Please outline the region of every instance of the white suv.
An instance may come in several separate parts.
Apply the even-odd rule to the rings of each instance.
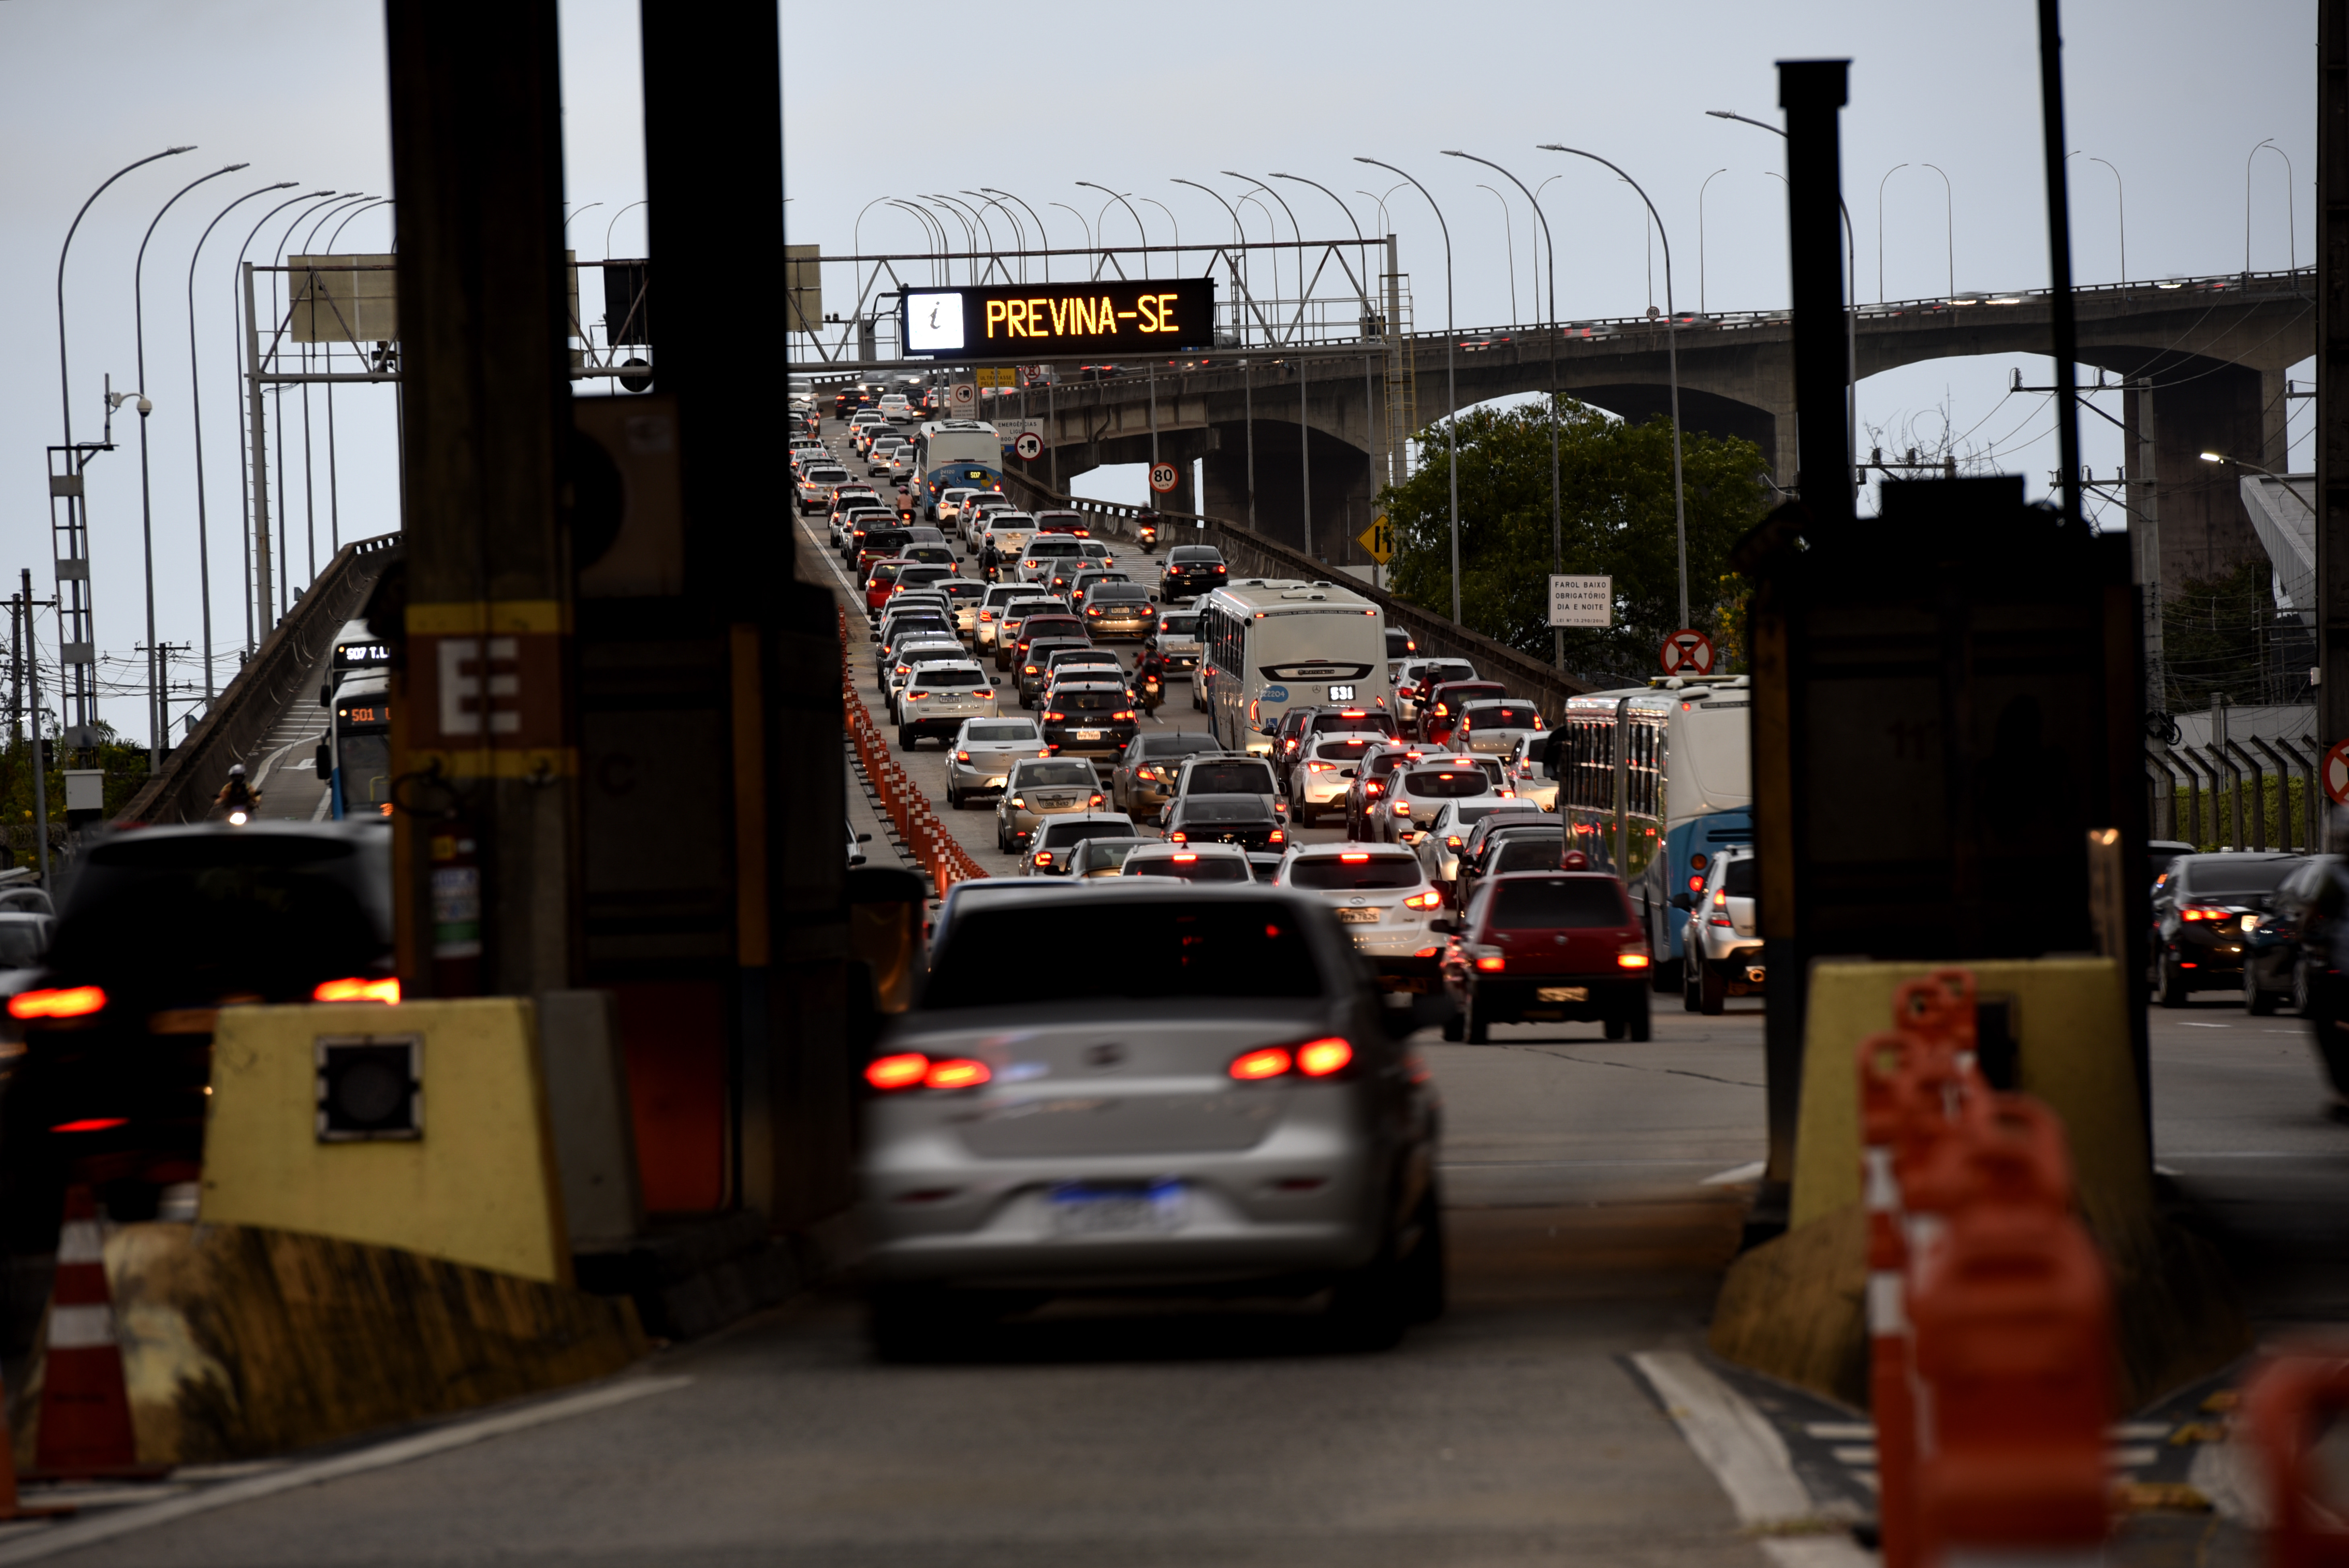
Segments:
[[[923,737],[934,737],[949,745],[968,720],[993,718],[997,712],[997,694],[992,680],[977,663],[966,658],[916,663],[897,704],[899,749],[908,751]]]
[[[1427,926],[1444,909],[1444,895],[1428,878],[1420,857],[1405,849],[1341,842],[1297,846],[1285,857],[1276,879],[1278,885],[1319,898],[1330,905],[1361,952],[1378,969],[1384,991],[1422,993],[1440,992],[1440,965],[1445,940]]]
[[[1722,849],[1708,867],[1702,891],[1687,918],[1683,943],[1686,959],[1683,965],[1684,1004],[1688,1011],[1720,1015],[1729,995],[1765,995],[1765,973],[1756,917],[1758,862],[1751,846]]]

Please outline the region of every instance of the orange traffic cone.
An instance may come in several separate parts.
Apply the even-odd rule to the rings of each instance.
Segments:
[[[137,1461],[119,1345],[102,1258],[103,1235],[93,1195],[87,1186],[75,1186],[67,1194],[47,1327],[47,1350],[35,1467],[28,1476],[48,1479],[134,1478],[163,1474],[163,1467],[141,1466]]]

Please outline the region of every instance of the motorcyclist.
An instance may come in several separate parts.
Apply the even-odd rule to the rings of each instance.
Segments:
[[[259,804],[260,795],[247,782],[245,766],[242,763],[232,764],[227,780],[216,796],[215,806],[226,813],[243,812],[249,816]]]
[[[1135,680],[1143,711],[1154,714],[1164,701],[1166,672],[1165,661],[1160,650],[1146,646],[1135,663]]]

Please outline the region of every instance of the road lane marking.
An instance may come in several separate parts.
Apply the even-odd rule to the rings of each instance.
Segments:
[[[1651,1384],[1691,1448],[1721,1484],[1742,1524],[1750,1527],[1780,1525],[1818,1518],[1818,1507],[1794,1470],[1784,1441],[1766,1418],[1688,1352],[1649,1352],[1634,1354],[1629,1358]]]
[[[694,1380],[688,1376],[631,1378],[583,1393],[500,1413],[462,1420],[371,1448],[171,1497],[150,1506],[47,1528],[40,1532],[0,1542],[0,1565],[33,1562],[216,1510],[398,1465],[686,1386]]]
[[[1703,1179],[1699,1185],[1711,1186],[1725,1186],[1741,1184],[1762,1177],[1766,1172],[1766,1161],[1756,1160],[1719,1171]]]

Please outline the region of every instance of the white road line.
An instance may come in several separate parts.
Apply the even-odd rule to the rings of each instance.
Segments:
[[[455,1423],[365,1449],[215,1486],[102,1517],[62,1524],[0,1542],[0,1565],[36,1561],[202,1513],[351,1476],[396,1466],[496,1438],[680,1388],[694,1381],[688,1376],[632,1378],[569,1397]]]
[[[1873,1441],[1875,1433],[1873,1422],[1814,1422],[1806,1424],[1805,1430],[1809,1437],[1825,1441]]]
[[[1692,1450],[1715,1476],[1744,1526],[1766,1526],[1812,1519],[1818,1513],[1810,1494],[1794,1472],[1785,1443],[1767,1419],[1692,1355],[1682,1352],[1637,1353],[1630,1358],[1651,1384]]]
[[[1760,1178],[1766,1171],[1766,1161],[1756,1160],[1725,1169],[1702,1179],[1701,1186],[1725,1186],[1741,1184]]]

